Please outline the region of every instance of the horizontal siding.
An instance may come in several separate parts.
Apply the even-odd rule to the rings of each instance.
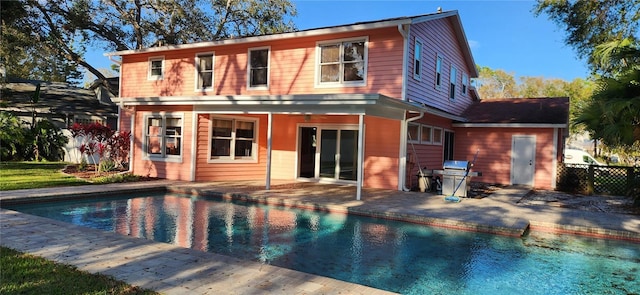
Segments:
[[[312,38],[308,37],[276,41],[218,46],[209,48],[178,50],[130,55],[123,56],[121,91],[121,96],[125,98],[138,97],[212,95],[240,95],[330,93],[378,93],[392,97],[400,98],[402,87],[401,76],[402,72],[403,40],[396,27],[366,31],[341,33]],[[343,39],[353,37],[368,37],[368,55],[367,86],[360,87],[315,88],[316,54],[315,46],[318,41]],[[269,90],[247,90],[247,60],[248,48],[271,46],[269,84]],[[196,53],[214,52],[214,85],[212,90],[202,91],[195,89],[195,59]],[[164,79],[156,81],[147,80],[149,58],[164,56]]]
[[[511,183],[511,164],[512,136],[517,135],[536,135],[536,145],[534,187],[542,189],[549,189],[553,187],[554,172],[553,161],[555,157],[553,142],[553,129],[549,128],[532,129],[524,128],[458,128],[455,135],[456,145],[455,153],[459,155],[467,155],[463,159],[471,161],[476,150],[480,150],[473,170],[482,172],[483,176],[471,178],[472,180],[487,183],[495,183],[507,185]]]
[[[398,183],[399,155],[400,122],[392,120],[375,117],[365,117],[365,152],[364,175],[364,186],[367,187],[391,189],[397,189]]]
[[[463,72],[468,74],[474,65],[467,65],[463,57],[461,44],[457,41],[453,27],[449,19],[440,19],[428,22],[415,24],[411,26],[409,46],[408,71],[407,95],[409,99],[418,101],[426,104],[457,115],[461,114],[472,101],[469,90],[465,96],[461,91]],[[414,64],[413,66],[415,41],[416,38],[422,40],[423,44],[421,81],[413,78]],[[450,69],[452,64],[457,68],[456,98],[453,102],[449,98]],[[441,83],[440,87],[435,87],[435,80],[436,58],[437,54],[443,57]]]
[[[132,153],[134,158],[132,168],[134,174],[138,175],[162,178],[167,179],[189,181],[191,174],[191,163],[192,121],[192,116],[191,107],[180,106],[180,107],[163,106],[162,108],[154,107],[142,107],[138,106],[136,112],[136,127],[133,133],[135,137]],[[183,114],[182,161],[180,162],[172,162],[156,161],[144,159],[143,142],[144,116],[151,112],[162,112],[166,113],[173,112]]]

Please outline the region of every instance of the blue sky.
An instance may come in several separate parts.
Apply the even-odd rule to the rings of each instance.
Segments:
[[[536,17],[532,11],[536,1],[514,0],[488,1],[482,0],[457,0],[439,1],[421,0],[402,1],[380,0],[292,0],[299,14],[293,19],[298,29],[306,29],[398,17],[420,15],[434,12],[441,6],[443,11],[458,10],[476,64],[494,69],[501,69],[517,77],[522,76],[557,78],[570,81],[576,78],[586,78],[589,74],[585,61],[579,60],[573,49],[564,44],[565,33],[544,15]],[[94,52],[87,56],[88,60],[98,62],[100,68],[108,68],[110,63],[107,57],[102,56],[102,52]]]

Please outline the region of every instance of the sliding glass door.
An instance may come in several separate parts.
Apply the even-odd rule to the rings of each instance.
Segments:
[[[357,177],[358,132],[357,129],[344,127],[340,128],[316,128],[302,127],[300,130],[300,151],[299,155],[300,165],[299,176],[312,178],[310,171],[313,167],[315,171],[313,178],[356,181]],[[318,136],[319,147],[309,146],[311,143],[315,143],[315,136]],[[310,152],[316,153],[312,164],[311,162]],[[309,140],[312,136],[314,140]]]

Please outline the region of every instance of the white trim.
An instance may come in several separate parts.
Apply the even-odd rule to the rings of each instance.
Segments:
[[[565,128],[568,126],[565,124],[556,124],[534,123],[453,123],[452,126],[455,127],[478,128]]]
[[[142,158],[143,160],[161,162],[173,162],[182,163],[184,155],[184,112],[168,112],[162,111],[160,112],[141,112],[143,116],[143,129],[141,134]],[[160,117],[162,121],[163,133],[161,136],[163,140],[166,133],[166,118],[179,118],[181,121],[181,127],[182,133],[180,137],[180,155],[166,155],[164,140],[161,144],[161,155],[153,155],[148,153],[147,144],[147,136],[148,118],[152,117]]]
[[[128,172],[133,172],[133,168],[135,149],[135,130],[136,126],[135,124],[135,120],[137,113],[137,112],[133,106],[132,114],[130,120],[130,139],[129,160],[129,167]],[[144,149],[140,150],[144,153]]]
[[[444,62],[444,58],[438,53],[436,53],[435,65],[434,74],[434,88],[439,90],[442,86],[443,79],[442,74],[442,70]],[[438,76],[439,74],[439,78],[438,80]],[[439,70],[438,68],[439,65]]]
[[[209,52],[200,52],[195,54],[195,58],[194,69],[195,73],[194,80],[194,88],[196,92],[199,91],[204,91],[213,90],[215,83],[215,54],[214,50]],[[211,55],[212,62],[211,77],[211,85],[210,87],[200,88],[199,87],[198,83],[200,78],[199,75],[199,65],[200,57],[203,56],[208,56]]]
[[[552,162],[553,164],[551,178],[551,187],[552,189],[556,189],[557,178],[558,158],[558,144],[559,128],[554,128],[553,133],[553,158]]]
[[[450,74],[448,92],[448,96],[450,101],[453,102],[456,100],[457,84],[457,79],[458,75],[457,71],[457,67],[452,63],[450,66]],[[453,86],[453,90],[452,92],[452,88]]]
[[[159,52],[163,51],[193,49],[218,46],[260,42],[286,40],[284,39],[307,37],[320,36],[329,34],[346,33],[350,33],[355,31],[368,30],[391,27],[395,27],[399,25],[409,24],[413,23],[411,18],[401,18],[392,20],[368,23],[364,24],[356,24],[326,28],[314,29],[296,32],[276,34],[224,40],[176,45],[171,45],[132,50],[128,50],[104,53],[104,56],[121,56],[142,53]]]
[[[468,94],[469,90],[469,77],[467,73],[466,72],[462,72],[462,82],[461,93],[464,95]]]
[[[368,50],[369,36],[360,36],[358,37],[354,37],[337,39],[317,41],[315,47],[316,54],[314,67],[315,65],[314,88],[332,88],[355,87],[367,86],[368,58]],[[362,81],[343,81],[344,75],[342,68],[344,64],[342,50],[343,43],[350,41],[360,41],[364,42],[363,55],[362,59],[363,65],[363,70]],[[321,82],[321,46],[325,45],[340,45],[340,58],[339,63],[340,67],[339,76],[340,77],[338,82]]]
[[[270,190],[271,181],[272,163],[272,128],[273,114],[269,111],[267,118],[268,122],[267,123],[267,156],[266,173],[265,188],[266,190]]]
[[[164,76],[165,68],[165,59],[164,55],[162,56],[153,56],[148,58],[147,67],[148,67],[147,72],[147,80],[152,80],[150,81],[157,80],[163,80]],[[155,61],[161,61],[161,74],[159,75],[153,75],[152,72],[152,62],[154,62]]]
[[[211,164],[220,163],[258,163],[259,159],[259,118],[233,115],[222,115],[210,113],[208,126],[207,149],[207,163]],[[231,154],[227,157],[223,157],[212,159],[211,153],[212,149],[212,142],[211,144],[213,127],[212,125],[215,118],[232,120],[235,125],[235,120],[236,121],[250,122],[254,123],[254,134],[252,145],[252,156],[236,159],[232,148],[229,152]],[[232,137],[231,135],[232,141],[229,143],[233,143],[235,138],[235,126],[233,124]]]
[[[365,128],[364,121],[364,115],[360,113],[359,117],[358,128],[358,144],[357,161],[357,165],[356,179],[357,183],[356,194],[356,199],[361,200],[363,182],[364,166],[364,150],[365,146],[364,139]]]
[[[515,149],[514,151],[515,146],[516,138],[532,138],[534,146],[533,153],[531,161],[532,161],[533,170],[530,187],[535,187],[536,166],[537,146],[537,136],[534,134],[513,134],[511,137],[512,144],[511,142],[510,165],[510,184],[514,185],[515,173],[514,168],[515,156],[514,158]]]
[[[247,49],[247,86],[246,84],[248,90],[268,90],[270,85],[271,60],[271,46],[263,46],[259,47],[252,47]],[[266,85],[255,86],[251,86],[251,52],[259,50],[267,50],[267,63],[266,70],[267,68],[266,79]]]
[[[195,181],[196,181],[197,152],[197,127],[198,123],[199,115],[194,112],[191,112],[192,118],[192,131],[191,140],[192,138],[191,145],[191,159],[190,177],[190,181],[194,182]]]
[[[408,143],[410,143],[419,144],[420,140],[421,125],[422,124],[418,123],[411,122],[407,124],[407,137],[406,139]],[[409,131],[411,126],[413,126],[417,127],[417,131],[416,138],[410,137],[410,131]]]
[[[407,25],[405,30],[405,25],[398,25],[398,29],[403,38],[403,46],[402,69],[402,77],[401,75],[402,80],[401,99],[408,102],[407,94],[406,96],[407,90],[408,78],[408,67],[409,45],[409,38],[411,30],[411,26]]]
[[[415,80],[420,81],[422,80],[422,74],[424,66],[423,65],[423,60],[422,60],[424,49],[424,43],[421,39],[416,36],[414,39],[413,63],[413,68],[412,75]],[[416,56],[416,52],[419,47],[419,52],[418,56]],[[416,64],[417,62],[418,69],[418,73],[416,73]]]
[[[447,131],[453,132],[453,130],[450,130],[439,127],[433,126],[432,131],[432,144],[442,146],[444,142],[444,132]],[[439,130],[440,132],[440,136],[437,142],[436,139],[436,135],[435,137],[436,130]]]

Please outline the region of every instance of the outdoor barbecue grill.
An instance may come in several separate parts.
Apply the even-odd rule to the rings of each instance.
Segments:
[[[469,189],[470,178],[473,176],[481,176],[480,172],[467,171],[471,169],[471,163],[468,161],[448,160],[443,163],[443,170],[434,170],[432,174],[437,174],[442,175],[442,194],[446,196],[454,195],[454,191],[455,191],[455,196],[462,197],[467,197]],[[456,190],[457,185],[461,186]]]

